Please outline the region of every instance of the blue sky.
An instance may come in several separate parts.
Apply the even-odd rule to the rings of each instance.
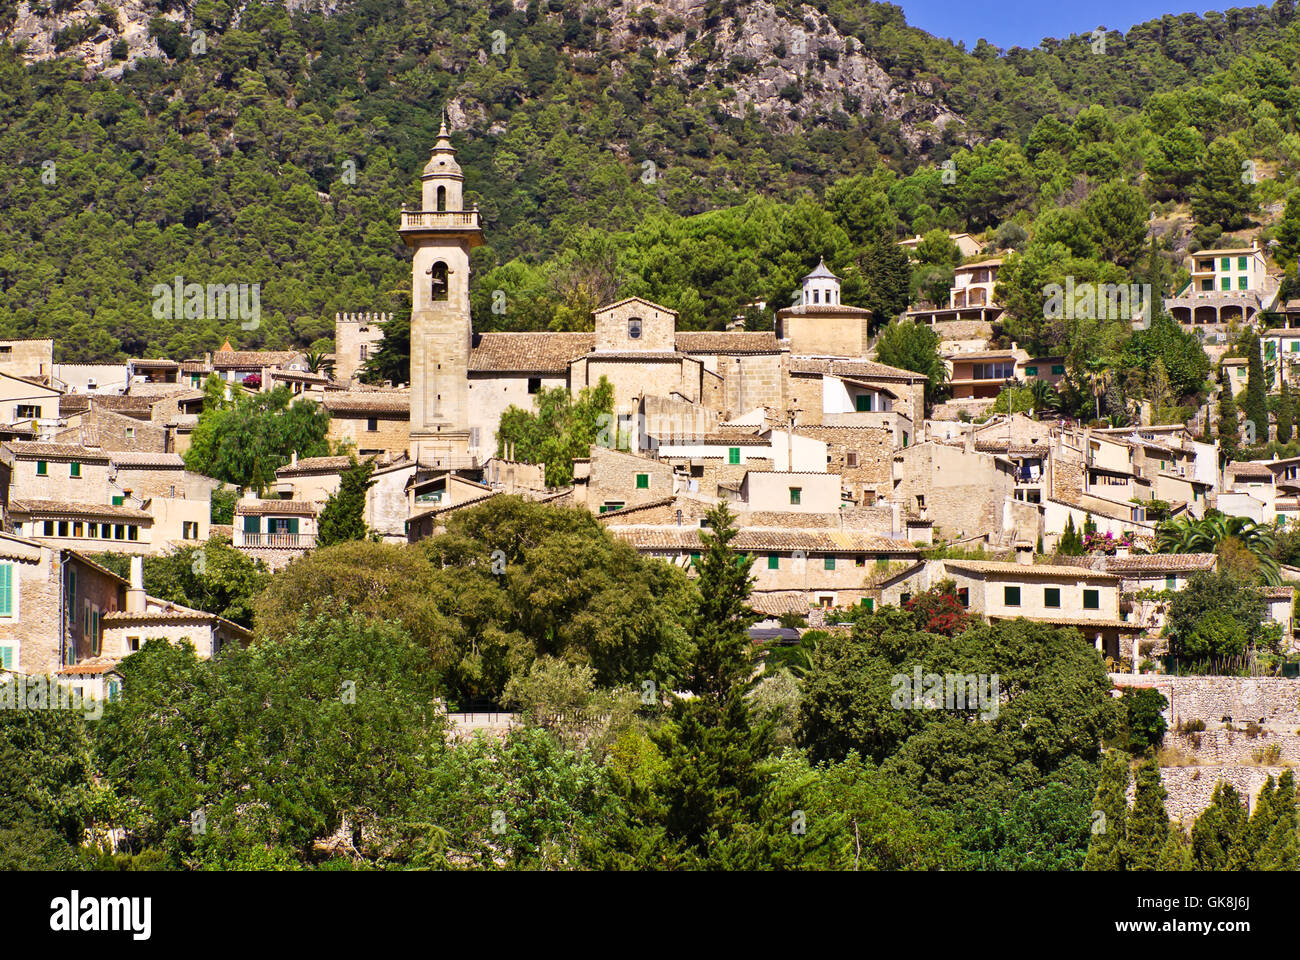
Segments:
[[[1250,3],[1236,2],[1215,6],[1192,0],[1053,0],[891,0],[903,9],[908,23],[940,37],[965,41],[969,50],[981,37],[1004,49],[1014,46],[1035,47],[1044,37],[1063,37],[1073,33],[1087,33],[1099,26],[1125,31],[1132,25],[1164,15],[1254,5]]]

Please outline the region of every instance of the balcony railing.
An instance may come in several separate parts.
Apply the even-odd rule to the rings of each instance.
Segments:
[[[477,210],[463,211],[427,211],[402,209],[400,230],[447,229],[481,229],[481,215]]]
[[[280,533],[250,532],[236,531],[237,541],[235,546],[276,548],[287,549],[307,549],[315,546],[315,535],[300,533]]]

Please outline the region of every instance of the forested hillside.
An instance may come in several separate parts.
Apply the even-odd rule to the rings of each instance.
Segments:
[[[142,354],[188,356],[221,344],[328,347],[336,310],[404,311],[408,278],[395,210],[417,200],[417,179],[446,103],[471,199],[486,213],[488,245],[477,251],[476,327],[514,329],[581,326],[591,305],[610,293],[642,293],[679,309],[688,327],[717,327],[756,299],[778,306],[818,255],[846,278],[845,299],[896,310],[898,291],[871,287],[895,238],[938,228],[1001,229],[1008,248],[1022,247],[1023,266],[1009,269],[1008,334],[1048,350],[1075,336],[1114,339],[1105,331],[1038,330],[1014,298],[1066,270],[1081,279],[1172,278],[1194,216],[1199,244],[1226,230],[1279,239],[1279,263],[1300,252],[1300,202],[1275,226],[1300,166],[1292,67],[1300,58],[1294,2],[1206,16],[1171,16],[1099,40],[1090,34],[1004,54],[984,44],[969,52],[908,27],[896,6],[838,1],[815,4],[500,2],[175,3],[140,0],[112,5],[57,1],[0,8],[0,336],[56,336],[60,360],[90,360]],[[192,282],[261,283],[261,325],[250,331],[237,320],[155,319],[150,289],[179,275]],[[1158,255],[1137,248],[1153,211],[1168,228]],[[912,279],[919,293],[944,283],[942,256]],[[504,291],[505,312],[490,310],[492,291]],[[1248,161],[1260,183],[1241,182]]]

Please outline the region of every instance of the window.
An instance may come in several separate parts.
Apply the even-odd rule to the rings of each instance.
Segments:
[[[862,600],[862,604],[869,613],[874,611],[874,599],[870,598],[865,598]]]
[[[1221,278],[1221,282],[1220,284],[1221,290],[1227,291],[1231,289],[1231,278],[1226,276]]]
[[[1247,258],[1244,256],[1240,256],[1238,259],[1238,269],[1242,271],[1247,270]]]
[[[101,654],[102,638],[102,614],[98,609],[94,609],[91,615],[91,629],[90,634],[92,655],[97,657]]]
[[[260,517],[253,515],[245,515],[243,519],[243,529],[245,533],[260,533],[261,529],[260,522]]]
[[[789,490],[789,501],[791,505],[801,505],[801,487],[791,487]]]
[[[836,559],[833,555],[829,555],[824,558],[824,570],[836,570]]]
[[[1044,606],[1048,608],[1061,608],[1061,593],[1060,588],[1047,587],[1044,591]]]
[[[690,554],[690,561],[692,565],[698,563],[701,557],[700,552],[696,551],[692,551]]]
[[[880,570],[887,569],[889,563],[889,559],[888,555],[877,555],[875,559],[875,567]]]
[[[1095,610],[1099,609],[1099,591],[1095,589],[1085,589],[1083,592],[1083,608],[1088,609]]]
[[[378,428],[378,417],[367,417],[367,432],[375,432]]]
[[[114,495],[111,499],[112,505],[117,506],[123,506],[125,499],[124,495]]]
[[[1221,257],[1220,260],[1220,265],[1221,269],[1226,271],[1231,269],[1231,257]]]
[[[855,468],[859,466],[858,456],[858,452],[846,452],[846,467]]]
[[[4,645],[0,647],[0,668],[11,670],[15,669],[17,658],[14,645]]]
[[[428,273],[431,277],[430,298],[433,302],[447,301],[449,296],[448,289],[448,268],[445,262],[440,261],[435,263],[429,268]]]
[[[69,532],[69,525],[68,521],[58,521],[58,537],[67,537]]]
[[[48,463],[45,461],[37,461],[36,466],[36,476],[48,476]]]
[[[996,379],[1003,380],[1013,377],[1015,372],[1015,366],[1014,361],[999,361],[984,363],[972,363],[971,379],[991,380]]]
[[[436,193],[436,210],[441,213],[447,210],[447,192],[445,186],[438,186]]]
[[[82,521],[74,521],[72,527],[72,536],[79,538],[83,537],[84,533],[83,529],[84,525]]]
[[[619,501],[607,501],[599,507],[600,513],[611,512],[623,509],[625,502]]]
[[[125,435],[127,439],[135,439],[135,427],[125,427]]]
[[[740,447],[730,447],[728,454],[728,462],[732,465],[740,464]]]
[[[969,608],[969,588],[958,588],[957,595],[958,601],[963,608]]]
[[[640,339],[642,332],[642,319],[634,317],[628,319],[628,337],[633,340]]]
[[[906,448],[909,443],[909,436],[907,432],[902,432],[902,447]]]
[[[1175,576],[1171,575],[1165,578],[1165,589],[1171,591],[1176,589],[1176,580]]]
[[[13,575],[14,569],[13,564],[0,564],[0,616],[7,617],[13,616],[14,579]]]
[[[41,415],[41,407],[34,405],[20,404],[16,406],[16,418],[20,420],[25,419],[39,419]]]
[[[858,412],[870,412],[872,408],[871,395],[867,394],[860,394],[855,397],[855,410]]]
[[[1036,377],[1038,374],[1038,366],[1027,366],[1025,369],[1025,375],[1028,377]]]
[[[75,478],[81,478],[81,463],[73,461],[70,465],[70,477]]]
[[[900,606],[905,606],[910,600],[912,596],[910,592],[905,592],[900,594]]]
[[[649,487],[650,475],[647,473],[638,473],[636,476],[636,489],[648,489]]]
[[[199,533],[199,522],[183,521],[183,539],[198,539]]]
[[[115,524],[113,527],[113,539],[118,540],[123,540],[125,537],[125,524]]]
[[[1248,279],[1245,275],[1238,278],[1238,290],[1248,290]]]
[[[368,345],[362,343],[359,347],[359,360],[363,362],[367,360],[367,355]]]
[[[42,535],[48,537],[54,536],[55,525],[54,521],[46,520],[42,522]]]
[[[140,648],[140,637],[127,637],[127,649],[131,652],[138,652]]]
[[[537,377],[528,378],[527,386],[527,390],[530,395],[538,393],[541,388],[541,378]]]
[[[127,539],[131,541],[138,541],[138,525],[131,524],[127,528]]]
[[[1065,366],[1062,364],[1055,364],[1051,366],[1051,371],[1052,375],[1065,375]]]
[[[116,701],[120,695],[120,682],[114,679],[109,679],[106,686],[107,694],[108,701]]]
[[[1020,587],[1004,586],[1004,605],[1017,608],[1020,604]]]

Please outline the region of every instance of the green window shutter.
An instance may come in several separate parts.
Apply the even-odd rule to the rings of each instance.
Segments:
[[[81,475],[81,463],[73,461],[70,465],[70,476],[74,478],[79,478]]]
[[[834,556],[826,556],[824,559],[824,570],[835,570],[836,559]]]
[[[288,519],[288,532],[295,535],[299,533],[299,518],[295,518]]]
[[[767,568],[770,570],[775,570],[779,569],[779,556],[776,554],[769,554],[767,560]]]
[[[123,506],[125,498],[124,495],[113,495],[112,498],[112,505],[117,506]]]
[[[729,464],[735,465],[740,463],[740,448],[736,447],[731,447],[729,450]]]
[[[1165,586],[1167,590],[1172,590],[1176,589],[1176,580],[1175,576],[1167,576],[1165,580]]]
[[[1051,368],[1051,373],[1054,375],[1065,375],[1065,366],[1062,364],[1054,364]]]
[[[1238,269],[1243,271],[1247,270],[1247,258],[1244,256],[1240,256],[1238,259]]]
[[[11,616],[13,609],[13,564],[0,564],[0,616]]]
[[[14,669],[14,648],[7,645],[5,646],[0,646],[0,667],[11,670]]]
[[[649,474],[645,473],[640,473],[636,475],[636,489],[648,489],[649,485]]]
[[[1044,606],[1050,608],[1059,608],[1061,605],[1060,588],[1048,588],[1044,589]]]
[[[1007,606],[1020,606],[1020,587],[1004,586],[1004,604]]]
[[[260,532],[260,517],[253,515],[244,515],[243,531],[247,533],[256,533]]]
[[[1027,366],[1025,369],[1025,375],[1031,377],[1036,377],[1038,374],[1038,370],[1037,366]]]
[[[45,461],[37,461],[36,468],[36,474],[39,476],[48,476],[48,463]]]
[[[864,603],[868,612],[873,612],[874,608],[874,599],[870,598],[865,598]]]
[[[1229,277],[1222,277],[1221,280],[1221,289],[1226,291],[1231,289],[1231,281]]]
[[[871,407],[869,395],[862,394],[855,397],[855,408],[857,412],[870,412]]]
[[[1221,269],[1225,270],[1229,270],[1231,267],[1231,257],[1222,257],[1220,261]]]
[[[1083,608],[1095,610],[1099,608],[1099,591],[1094,589],[1089,590],[1085,589],[1083,592]]]
[[[790,505],[801,505],[801,488],[793,487],[789,489],[790,497]]]

